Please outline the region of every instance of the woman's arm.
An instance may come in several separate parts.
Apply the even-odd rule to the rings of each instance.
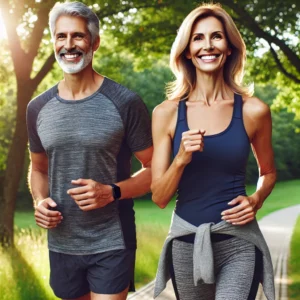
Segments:
[[[157,204],[160,208],[164,208],[170,201],[176,191],[181,177],[185,167],[191,160],[192,152],[197,151],[202,151],[203,147],[203,141],[202,137],[205,131],[193,130],[183,133],[181,144],[178,153],[170,165],[171,158],[172,140],[176,124],[177,112],[178,107],[176,102],[168,101],[164,101],[161,105],[157,106],[153,112],[152,123],[152,128],[154,151],[152,161],[152,182],[151,186],[153,202]]]
[[[242,225],[252,221],[255,217],[257,210],[261,208],[265,200],[271,192],[276,182],[276,173],[272,143],[272,123],[270,109],[267,105],[257,98],[250,98],[245,101],[243,110],[244,116],[244,122],[246,130],[250,139],[253,152],[256,159],[259,171],[259,177],[256,191],[251,195],[247,197],[243,196],[239,196],[228,203],[234,205],[238,204],[237,206],[229,210],[223,211],[223,219],[233,224]]]

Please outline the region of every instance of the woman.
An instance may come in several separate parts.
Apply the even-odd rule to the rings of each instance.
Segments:
[[[256,213],[272,190],[276,181],[276,177],[271,140],[271,117],[269,107],[256,97],[252,97],[252,88],[242,86],[246,50],[244,42],[232,19],[220,6],[209,4],[194,9],[184,20],[179,30],[171,51],[170,64],[176,79],[169,87],[166,100],[155,108],[153,115],[154,156],[152,162],[152,183],[153,201],[163,209],[170,201],[176,190],[178,194],[170,231],[163,249],[156,278],[155,297],[164,289],[167,280],[171,277],[177,299],[184,300],[215,299],[238,300],[255,299],[259,282],[263,281],[265,294],[269,300],[274,300],[273,270],[269,252],[255,218]],[[257,189],[252,195],[246,196],[245,185],[246,166],[251,145],[259,168],[259,177]],[[170,152],[174,157],[171,163]]]

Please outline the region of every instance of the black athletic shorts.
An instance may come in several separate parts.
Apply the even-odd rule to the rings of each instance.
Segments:
[[[63,299],[77,298],[83,296],[91,291],[98,294],[117,294],[123,291],[129,286],[129,291],[135,291],[134,282],[135,249],[125,249],[123,250],[114,250],[96,254],[88,255],[71,255],[49,251],[50,265],[50,284],[56,296]]]

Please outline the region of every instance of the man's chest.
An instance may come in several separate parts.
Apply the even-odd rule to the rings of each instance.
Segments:
[[[93,149],[97,151],[117,147],[121,144],[124,137],[124,125],[118,112],[114,107],[101,109],[100,107],[73,105],[57,107],[49,111],[45,110],[40,115],[37,124],[37,130],[43,146],[46,151],[59,150],[60,148],[72,150],[73,147],[80,148],[84,150]]]

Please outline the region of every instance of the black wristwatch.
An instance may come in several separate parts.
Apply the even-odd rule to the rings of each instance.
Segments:
[[[114,200],[117,200],[121,198],[121,191],[120,187],[114,184],[110,184],[111,188],[112,186],[112,191]]]

